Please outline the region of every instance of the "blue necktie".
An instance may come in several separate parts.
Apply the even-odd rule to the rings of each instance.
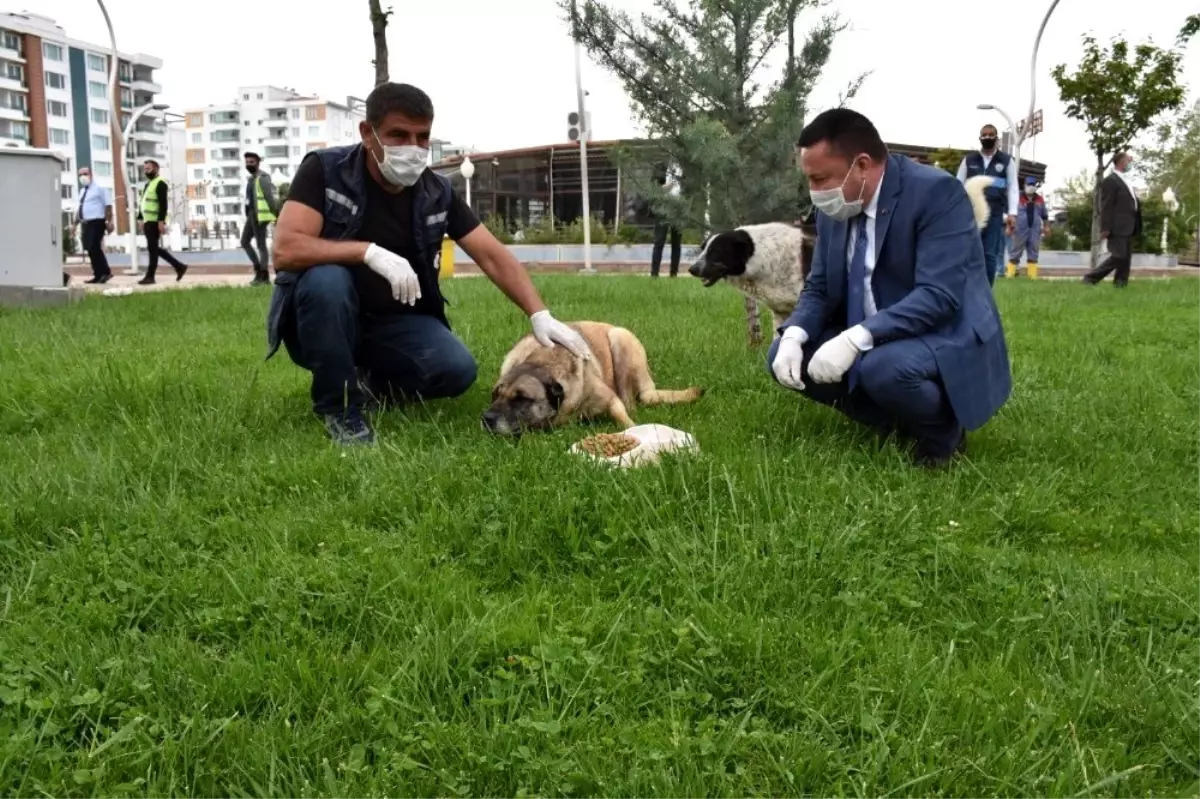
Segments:
[[[866,274],[866,258],[869,245],[866,226],[867,218],[866,213],[860,213],[855,220],[855,235],[854,248],[849,267],[847,278],[848,282],[846,296],[847,330],[865,321],[864,297]],[[848,387],[853,391],[857,384],[859,363],[862,356],[857,356],[848,373]]]

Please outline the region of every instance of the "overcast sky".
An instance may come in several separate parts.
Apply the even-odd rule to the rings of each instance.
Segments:
[[[965,147],[975,146],[979,127],[989,121],[1005,126],[997,114],[975,110],[978,103],[993,103],[1020,119],[1029,104],[1029,62],[1034,36],[1050,0],[1012,0],[990,4],[970,4],[957,0],[831,0],[854,27],[835,43],[833,57],[813,98],[815,111],[835,103],[840,90],[857,72],[875,70],[851,106],[871,117],[887,141],[910,144]],[[434,2],[395,2],[389,32],[391,79],[417,84],[431,94],[436,108],[435,136],[487,150],[564,142],[567,113],[575,106],[573,48],[554,0],[438,0]],[[169,24],[169,14],[148,13],[144,0],[106,0],[121,50],[161,56],[163,99],[178,110],[233,100],[237,85],[274,84],[343,101],[346,95],[366,96],[373,82],[372,45],[367,0],[342,0],[305,10],[293,0],[207,0]],[[1141,0],[1137,2],[1062,0],[1049,24],[1040,49],[1036,104],[1045,110],[1045,132],[1023,148],[1023,156],[1048,163],[1050,189],[1091,163],[1082,126],[1065,117],[1049,70],[1057,63],[1075,64],[1081,52],[1081,34],[1090,31],[1103,41],[1123,31],[1134,42],[1149,37],[1164,47],[1172,44],[1186,14],[1196,10],[1196,0]],[[596,139],[637,135],[622,88],[585,56],[583,72]],[[37,0],[33,7],[57,20],[73,38],[100,43],[109,41],[99,8],[92,0]],[[1195,94],[1200,90],[1200,44],[1192,43],[1183,75]],[[629,10],[652,7],[649,0],[612,0],[612,5]]]

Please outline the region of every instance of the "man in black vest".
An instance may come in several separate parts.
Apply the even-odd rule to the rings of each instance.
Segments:
[[[1093,285],[1101,281],[1110,273],[1114,273],[1113,283],[1115,287],[1126,287],[1130,276],[1132,256],[1132,240],[1142,232],[1142,218],[1140,204],[1132,186],[1128,180],[1128,170],[1132,162],[1132,156],[1126,152],[1116,154],[1113,163],[1113,170],[1100,184],[1100,237],[1107,241],[1108,257],[1094,269],[1088,272],[1083,278],[1084,283]]]
[[[438,282],[436,259],[444,237],[454,239],[488,278],[529,316],[533,334],[543,346],[563,346],[581,358],[591,357],[580,334],[550,315],[521,263],[485,228],[444,178],[427,169],[433,112],[431,98],[413,85],[388,83],[375,87],[366,100],[366,118],[359,126],[361,144],[315,151],[306,156],[295,175],[277,223],[273,251],[277,274],[268,320],[269,359],[282,341],[293,361],[311,372],[313,409],[324,421],[331,438],[340,445],[373,443],[374,433],[364,411],[369,399],[424,400],[462,395],[476,380],[477,364],[465,345],[451,332]]]

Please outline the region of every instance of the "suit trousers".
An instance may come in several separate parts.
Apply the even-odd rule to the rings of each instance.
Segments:
[[[811,400],[833,408],[849,418],[882,434],[896,433],[916,441],[923,451],[934,456],[947,456],[953,453],[965,432],[950,406],[932,349],[920,339],[900,339],[876,346],[861,356],[857,387],[851,391],[845,378],[838,383],[820,384],[813,381],[808,371],[809,362],[818,348],[843,331],[829,328],[803,346],[803,378],[805,387],[800,393]],[[780,344],[778,337],[769,348],[767,367],[774,378],[771,368]]]
[[[1131,237],[1110,235],[1107,240],[1109,253],[1108,257],[1085,275],[1083,281],[1090,284],[1098,283],[1110,274],[1114,274],[1113,281],[1115,286],[1122,286],[1127,285],[1130,276],[1132,260],[1132,242]]]
[[[81,225],[81,231],[82,247],[88,254],[92,269],[94,278],[100,278],[112,273],[104,251],[103,243],[106,232],[106,220],[100,219],[84,220]]]

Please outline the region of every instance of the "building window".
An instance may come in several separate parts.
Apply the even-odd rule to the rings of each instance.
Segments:
[[[321,130],[320,126],[308,126],[308,137],[315,137],[320,135]]]
[[[51,128],[49,132],[50,143],[57,145],[70,145],[70,132],[67,130]]]
[[[189,128],[198,127],[203,127],[203,113],[188,113],[186,116],[185,126]]]
[[[24,69],[23,65],[15,62],[2,61],[3,69],[0,74],[9,79],[24,83]]]
[[[250,98],[248,93],[244,93],[246,94],[243,94],[243,100],[248,101]]]
[[[204,169],[194,169],[193,172],[193,178],[196,180],[203,180],[204,174]]]
[[[99,72],[107,72],[107,57],[92,53],[87,53],[87,64],[89,69]]]
[[[67,80],[65,75],[55,72],[45,71],[45,83],[46,87],[54,89],[67,89]]]
[[[61,198],[67,200],[72,200],[72,187],[70,183],[63,182],[61,186]]]
[[[106,99],[106,87],[104,83],[93,81],[89,81],[88,86],[90,97],[98,99]]]
[[[305,119],[310,121],[325,120],[326,116],[326,110],[324,106],[305,106]]]
[[[206,216],[206,206],[203,204],[198,204],[196,207],[196,211],[197,215],[202,216]]]
[[[263,98],[263,93],[257,93],[257,98],[258,100],[262,100]]]
[[[108,151],[110,148],[110,140],[108,136],[98,135],[94,134],[91,138],[92,149],[99,151]]]
[[[62,46],[49,42],[43,42],[43,55],[46,60],[61,62],[64,60],[64,52]]]
[[[103,125],[109,125],[109,113],[106,109],[90,108],[90,118],[93,123]]]
[[[291,118],[294,120],[299,118],[299,109],[293,108],[291,111]]]
[[[185,154],[186,162],[195,164],[205,162],[205,153],[202,147],[197,149],[187,149]],[[198,177],[202,177],[202,170],[196,170]]]
[[[67,117],[68,113],[67,104],[61,101],[51,100],[47,99],[46,103],[47,115],[55,117]]]
[[[112,175],[112,165],[110,162],[95,160],[92,169],[96,176],[101,177],[108,177]]]
[[[301,154],[302,148],[299,146],[293,146],[291,149],[291,153],[293,156],[297,156]]]
[[[202,144],[202,133],[198,132],[193,132],[191,135],[191,143],[196,144]]]
[[[11,31],[0,31],[2,35],[2,41],[0,41],[5,49],[16,51],[19,55],[24,56],[23,43],[23,37]]]
[[[292,137],[300,137],[300,128],[296,127],[294,127],[289,130]]]
[[[129,88],[121,88],[120,93],[120,103],[123,108],[133,108],[133,95]]]

